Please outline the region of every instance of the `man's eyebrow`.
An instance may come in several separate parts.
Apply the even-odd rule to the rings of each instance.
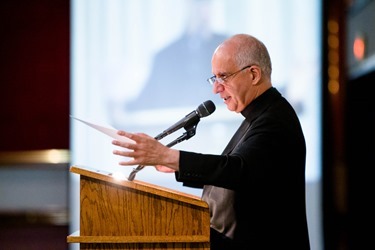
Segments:
[[[216,75],[220,77],[224,77],[229,74],[226,72],[220,72]]]

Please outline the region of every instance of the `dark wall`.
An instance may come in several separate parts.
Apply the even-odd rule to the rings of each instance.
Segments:
[[[375,108],[373,95],[375,88],[375,35],[373,27],[374,20],[375,0],[359,0],[355,1],[332,0],[324,1],[325,11],[323,26],[325,33],[323,37],[324,59],[323,75],[325,79],[323,83],[324,95],[323,111],[324,115],[323,136],[323,207],[324,245],[325,249],[334,250],[348,250],[367,249],[372,245],[373,227],[375,220],[373,197],[373,171],[375,164]],[[364,38],[366,48],[363,58],[354,57],[354,39],[359,36]],[[330,91],[330,83],[337,81],[338,85],[338,92]],[[337,69],[334,73],[331,69]],[[328,25],[333,23],[337,25]]]
[[[345,123],[347,127],[346,144],[346,152],[348,168],[348,233],[350,237],[348,241],[349,249],[364,249],[373,244],[373,230],[375,219],[374,211],[375,207],[373,200],[374,194],[374,187],[375,147],[375,104],[373,95],[375,90],[375,71],[348,82],[347,103],[347,118]]]
[[[0,97],[0,151],[19,150],[51,149],[49,148],[69,149],[69,57],[70,29],[69,25],[70,5],[70,0],[1,0],[0,5]]]
[[[0,249],[68,249],[66,238],[68,234],[67,205],[63,201],[61,207],[52,208],[48,207],[50,200],[44,194],[49,194],[59,200],[67,200],[64,196],[68,190],[67,176],[68,172],[68,163],[62,164],[47,164],[39,160],[39,155],[50,149],[69,150],[69,99],[70,11],[70,0],[0,0],[0,7],[0,177],[9,176],[9,185],[2,185],[0,197],[1,201],[0,218]],[[42,173],[52,173],[65,179],[50,186],[42,186],[44,192],[37,192],[38,183],[48,182]],[[43,201],[38,208],[28,209],[29,203],[23,207],[17,207],[11,206],[28,199]],[[29,152],[36,152],[37,157],[30,157]],[[22,186],[30,192],[20,192]],[[23,197],[29,194],[35,195],[32,197]],[[21,182],[17,177],[22,173]],[[11,202],[6,197],[12,197]]]

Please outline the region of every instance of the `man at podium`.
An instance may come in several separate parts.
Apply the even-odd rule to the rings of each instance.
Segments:
[[[217,47],[212,57],[212,71],[214,75],[208,79],[214,93],[219,95],[229,110],[241,114],[244,120],[226,147],[221,155],[203,154],[173,149],[162,144],[151,136],[141,133],[130,133],[118,130],[119,135],[124,136],[134,141],[132,144],[114,139],[113,144],[125,148],[125,150],[114,150],[114,154],[131,158],[131,160],[120,162],[120,165],[129,166],[138,165],[155,166],[158,171],[167,172],[175,172],[176,180],[187,186],[203,187],[202,200],[208,203],[210,212],[210,249],[296,249],[301,250],[310,249],[306,217],[305,192],[305,172],[306,146],[303,132],[298,117],[290,104],[271,83],[271,60],[267,49],[264,44],[255,37],[245,34],[238,34],[229,38]]]

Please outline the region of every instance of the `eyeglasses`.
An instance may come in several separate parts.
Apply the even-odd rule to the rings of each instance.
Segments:
[[[214,85],[215,82],[218,82],[219,84],[223,84],[227,81],[229,77],[234,76],[238,73],[244,70],[245,69],[252,67],[254,65],[249,65],[245,67],[244,67],[241,69],[233,73],[219,77],[215,76],[215,75],[207,79],[208,82],[212,85]]]

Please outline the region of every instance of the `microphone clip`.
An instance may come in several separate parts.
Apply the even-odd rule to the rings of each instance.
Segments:
[[[185,140],[187,140],[194,136],[196,133],[197,122],[196,124],[188,127],[184,127],[186,131],[185,133],[184,133],[179,137],[174,140],[168,144],[167,143],[167,147],[171,147]]]

